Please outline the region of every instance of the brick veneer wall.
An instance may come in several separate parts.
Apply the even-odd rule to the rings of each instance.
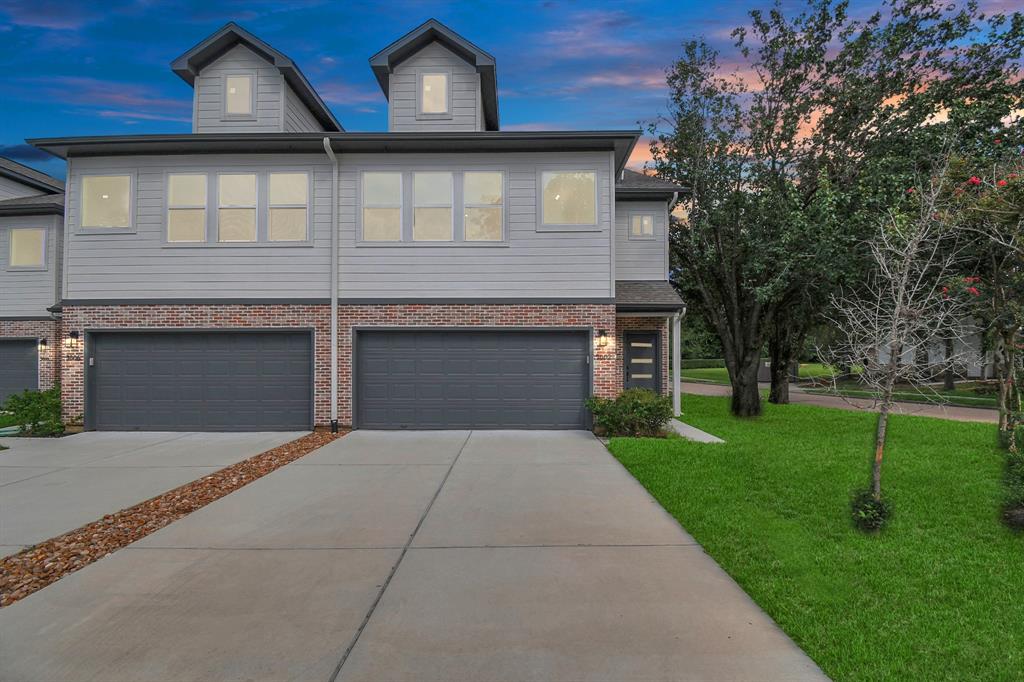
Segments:
[[[620,369],[620,375],[625,376],[622,372],[624,365],[624,332],[633,331],[660,332],[661,376],[660,383],[661,395],[671,395],[671,387],[669,379],[669,319],[661,317],[618,317],[616,323],[616,346],[618,350],[617,359]]]
[[[66,420],[79,420],[84,412],[83,377],[83,342],[85,329],[266,328],[315,328],[314,369],[315,420],[317,424],[328,424],[330,415],[330,356],[329,339],[330,307],[326,305],[267,304],[263,305],[144,305],[66,306],[64,310],[64,334],[79,331],[80,340],[76,347],[63,346],[64,415]],[[568,304],[551,305],[395,304],[391,305],[339,305],[338,372],[338,415],[340,424],[350,424],[352,419],[352,347],[353,327],[571,327],[605,329],[612,335],[616,324],[614,305]],[[622,384],[622,362],[614,343],[604,348],[595,348],[594,379],[594,395],[611,397],[618,393]]]
[[[31,338],[46,339],[46,346],[39,348],[39,379],[40,389],[45,390],[52,388],[60,375],[60,357],[59,346],[60,334],[59,327],[60,323],[54,320],[0,320],[0,339],[7,338]]]

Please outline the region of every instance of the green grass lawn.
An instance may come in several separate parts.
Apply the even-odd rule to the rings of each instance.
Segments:
[[[680,376],[685,380],[693,380],[704,381],[722,384],[730,384],[726,368],[683,368]],[[829,366],[819,363],[805,363],[800,365],[800,379],[809,379],[821,377],[831,377],[834,373],[834,369]]]
[[[867,483],[875,422],[873,414],[800,405],[766,405],[762,418],[742,421],[728,415],[728,399],[687,395],[683,402],[686,422],[726,439],[725,445],[705,445],[679,439],[612,439],[610,449],[621,462],[823,669],[835,680],[1024,680],[1024,535],[1014,535],[998,522],[1003,456],[995,446],[995,426],[897,415],[892,418],[882,484],[896,505],[891,525],[878,536],[867,536],[852,528],[848,508],[850,491]]]
[[[893,394],[897,401],[953,405],[958,406],[996,409],[997,404],[996,397],[979,395],[970,389],[955,389],[951,391],[939,390],[935,393],[914,391],[898,391]],[[838,395],[855,398],[873,398],[876,394],[865,389],[842,388],[835,390],[824,388],[806,389],[810,393],[833,395]]]

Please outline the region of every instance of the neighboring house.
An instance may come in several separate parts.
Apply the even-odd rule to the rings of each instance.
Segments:
[[[586,396],[615,396],[627,385],[668,392],[668,324],[684,307],[668,281],[668,212],[682,188],[624,169],[638,131],[500,132],[494,57],[432,19],[369,59],[389,106],[389,132],[346,133],[292,60],[235,24],[229,24],[173,61],[172,69],[194,88],[193,134],[37,139],[29,142],[68,161],[68,189],[63,249],[61,373],[65,415],[91,429],[215,430],[297,429],[334,423],[362,428],[580,428],[588,426]]]
[[[64,208],[64,183],[12,160],[0,157],[0,316],[0,404],[12,394],[24,391],[51,388],[58,379],[60,355],[57,348],[60,339],[59,318],[50,310],[59,300]]]

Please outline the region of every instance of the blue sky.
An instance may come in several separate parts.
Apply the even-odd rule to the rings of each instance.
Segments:
[[[164,2],[152,0],[94,2],[50,0],[0,0],[0,56],[3,103],[0,107],[0,153],[62,177],[63,164],[24,147],[24,138],[79,135],[177,133],[190,132],[191,88],[168,69],[170,61],[228,21],[236,21],[296,61],[348,131],[386,130],[386,102],[366,62],[373,53],[432,16],[493,54],[497,58],[500,114],[503,130],[637,128],[637,121],[649,121],[665,109],[664,67],[678,54],[680,42],[700,34],[727,48],[731,29],[743,22],[750,7],[769,7],[769,0],[716,1],[698,0],[602,2],[561,0],[466,2],[394,0],[385,3],[314,0],[248,0]],[[645,149],[641,146],[634,161],[642,162]]]

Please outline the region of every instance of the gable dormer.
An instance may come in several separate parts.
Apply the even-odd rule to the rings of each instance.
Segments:
[[[492,56],[432,18],[370,58],[371,67],[389,103],[389,130],[393,132],[440,132],[493,131],[499,129],[495,60]]]
[[[194,87],[193,133],[335,132],[344,130],[294,62],[288,57],[234,23],[229,23],[172,62],[172,70]]]
[[[0,201],[47,195],[62,194],[64,190],[64,183],[36,170],[7,158],[0,156]]]

